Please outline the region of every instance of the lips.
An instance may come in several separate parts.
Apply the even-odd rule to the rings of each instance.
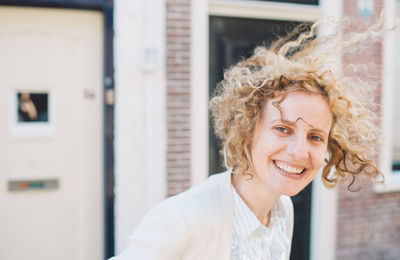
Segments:
[[[282,172],[289,175],[296,175],[300,176],[301,174],[305,172],[306,168],[299,166],[291,164],[289,164],[285,162],[277,160],[273,160],[274,165]]]

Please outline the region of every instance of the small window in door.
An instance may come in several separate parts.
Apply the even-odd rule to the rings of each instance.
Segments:
[[[48,110],[49,106],[48,101],[49,103],[49,97],[48,93],[23,92],[17,92],[17,118],[18,123],[42,122],[49,122],[49,112]]]

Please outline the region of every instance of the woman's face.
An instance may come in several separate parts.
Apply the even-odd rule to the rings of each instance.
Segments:
[[[327,145],[329,133],[331,127],[332,119],[329,106],[323,97],[319,95],[309,94],[302,92],[293,92],[286,95],[286,98],[279,104],[282,114],[282,118],[279,109],[273,105],[273,102],[279,100],[279,98],[267,101],[265,105],[259,121],[255,128],[254,135],[251,141],[251,153],[256,181],[260,181],[269,191],[279,194],[294,196],[307,186],[315,176],[323,164],[327,149]]]

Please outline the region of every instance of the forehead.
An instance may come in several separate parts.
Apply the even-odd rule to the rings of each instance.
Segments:
[[[321,95],[315,94],[310,94],[302,92],[293,92],[286,94],[285,98],[280,97],[273,99],[267,101],[264,108],[263,119],[267,121],[267,123],[277,120],[286,120],[291,122],[303,121],[309,125],[316,128],[320,128],[329,132],[332,121],[332,115],[328,103]]]

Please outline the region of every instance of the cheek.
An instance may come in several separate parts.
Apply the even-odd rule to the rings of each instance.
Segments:
[[[253,138],[252,147],[252,152],[256,153],[256,154],[264,156],[270,153],[277,145],[273,137],[267,134],[263,134],[254,139]]]
[[[325,148],[320,148],[322,149],[318,149],[314,154],[314,163],[315,167],[319,169],[320,168],[323,166],[327,151],[327,149]]]

